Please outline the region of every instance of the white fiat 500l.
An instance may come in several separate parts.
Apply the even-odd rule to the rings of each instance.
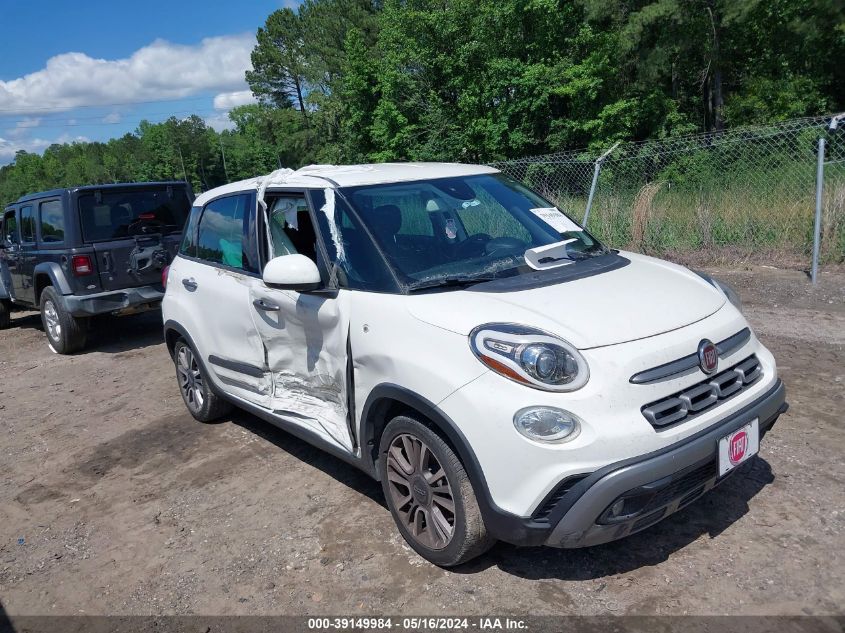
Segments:
[[[647,528],[707,492],[758,451],[760,439],[787,407],[773,357],[751,332],[734,293],[720,282],[665,261],[607,248],[547,200],[489,167],[454,164],[385,164],[284,170],[210,191],[196,199],[179,254],[166,274],[165,332],[184,402],[194,417],[204,422],[222,416],[233,403],[354,464],[381,481],[387,505],[402,535],[417,552],[434,563],[453,566],[480,554],[497,539],[517,544],[581,547],[607,542]]]

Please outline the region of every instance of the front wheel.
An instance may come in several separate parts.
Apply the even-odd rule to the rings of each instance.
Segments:
[[[446,567],[458,565],[478,556],[490,548],[495,541],[487,531],[469,478],[458,457],[445,441],[427,426],[413,417],[398,416],[387,425],[380,442],[380,468],[383,490],[388,506],[401,534],[415,551],[434,564]]]
[[[87,337],[87,320],[83,318],[77,318],[68,313],[64,308],[58,294],[52,286],[48,286],[42,291],[40,299],[40,307],[42,323],[47,337],[49,346],[52,351],[59,354],[71,354],[84,348]]]

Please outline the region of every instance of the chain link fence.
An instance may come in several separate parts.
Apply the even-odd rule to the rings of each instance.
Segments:
[[[822,211],[820,258],[822,264],[843,263],[845,252],[845,124],[837,131],[828,130],[831,116],[793,120],[773,125],[618,145],[601,163],[587,228],[607,244],[700,265],[743,262],[809,269],[813,245],[818,139],[825,136],[827,142]],[[597,161],[606,149],[597,152],[574,151],[500,162],[494,166],[533,187],[579,221],[584,217]]]

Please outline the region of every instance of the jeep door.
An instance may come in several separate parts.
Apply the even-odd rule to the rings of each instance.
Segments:
[[[5,253],[12,289],[11,293],[16,301],[35,305],[35,294],[33,280],[33,274],[36,256],[35,217],[33,204],[27,203],[19,208],[17,215],[17,224]]]
[[[13,209],[8,209],[4,212],[2,226],[2,250],[0,250],[0,282],[9,298],[16,298],[13,279],[19,275],[20,247],[20,239],[18,228],[17,211]]]
[[[93,245],[101,285],[104,290],[118,290],[126,288],[161,284],[161,270],[171,261],[177,250],[191,203],[185,188],[173,185],[124,188],[108,188],[80,191],[76,197],[84,243]]]
[[[250,305],[254,323],[263,344],[272,387],[270,410],[287,421],[309,429],[326,440],[352,453],[356,447],[350,413],[349,382],[348,377],[351,373],[349,349],[349,296],[330,287],[325,246],[315,229],[314,215],[304,192],[287,192],[267,195],[269,225],[259,216],[263,229],[259,232],[263,261],[279,256],[296,253],[307,255],[322,271],[324,289],[314,292],[300,292],[267,287],[259,278],[250,284]]]

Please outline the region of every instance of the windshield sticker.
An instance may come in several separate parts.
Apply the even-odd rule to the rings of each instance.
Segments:
[[[563,233],[571,231],[583,231],[582,227],[578,225],[556,208],[534,208],[530,209],[531,212],[559,233]]]
[[[445,227],[445,233],[448,239],[453,240],[457,237],[457,226],[455,220],[451,218],[447,220]]]
[[[464,201],[462,204],[462,208],[465,209],[476,206],[478,206],[482,203],[477,199],[473,199],[473,200]]]

